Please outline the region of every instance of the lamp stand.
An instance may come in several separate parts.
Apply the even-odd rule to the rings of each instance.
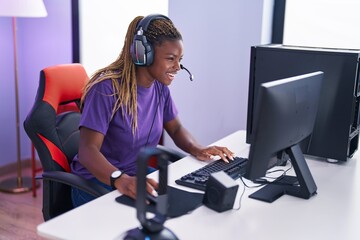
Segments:
[[[12,16],[13,39],[14,51],[15,85],[15,94],[16,128],[17,150],[17,177],[12,179],[7,179],[1,182],[0,183],[0,191],[10,193],[19,193],[28,192],[32,190],[32,180],[30,177],[22,178],[21,152],[21,148],[20,141],[21,143],[20,134],[19,100],[18,81],[18,72],[17,55],[16,24],[16,18]],[[36,184],[36,189],[40,184]]]

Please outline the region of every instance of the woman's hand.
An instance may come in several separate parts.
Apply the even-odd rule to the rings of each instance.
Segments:
[[[233,160],[234,153],[227,148],[225,147],[215,146],[211,146],[201,149],[200,149],[193,154],[197,159],[202,160],[208,160],[213,159],[216,157],[214,156],[219,156],[223,161],[228,162],[230,161],[228,160]]]
[[[124,173],[120,178],[115,181],[115,185],[119,192],[130,197],[134,199],[136,199],[136,192],[137,184],[136,177],[134,176],[130,176]],[[146,183],[146,189],[148,193],[156,196],[156,189],[158,189],[158,183],[153,179],[147,178]]]

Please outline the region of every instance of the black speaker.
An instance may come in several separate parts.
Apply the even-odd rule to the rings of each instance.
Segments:
[[[218,212],[221,212],[232,209],[234,204],[238,188],[238,184],[228,175],[223,171],[219,171],[221,172],[214,173],[210,175],[205,191],[203,202],[206,206]]]
[[[136,28],[136,33],[134,37],[134,39],[131,45],[130,51],[132,58],[134,64],[138,66],[148,66],[152,64],[154,56],[154,50],[152,44],[149,42],[144,34],[148,27],[151,22],[152,21],[156,19],[165,19],[170,20],[167,16],[158,14],[152,14],[143,18],[138,24]]]

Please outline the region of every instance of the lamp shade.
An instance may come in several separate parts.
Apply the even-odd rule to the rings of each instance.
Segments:
[[[0,0],[0,16],[15,17],[46,17],[47,13],[43,0]]]

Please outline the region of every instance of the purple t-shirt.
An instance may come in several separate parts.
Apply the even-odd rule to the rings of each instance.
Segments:
[[[136,160],[137,154],[142,147],[147,146],[149,147],[158,145],[163,129],[163,124],[175,118],[178,112],[170,94],[170,91],[168,87],[156,81],[148,89],[137,85],[137,96],[138,128],[134,136],[132,132],[131,118],[122,108],[116,112],[113,118],[111,119],[112,110],[116,100],[113,94],[113,88],[110,80],[105,80],[93,86],[86,98],[80,122],[80,125],[99,132],[104,135],[104,140],[100,150],[110,163],[129,175],[136,175]],[[77,154],[71,164],[72,172],[87,179],[95,177],[78,161]],[[147,141],[149,135],[149,140]]]

